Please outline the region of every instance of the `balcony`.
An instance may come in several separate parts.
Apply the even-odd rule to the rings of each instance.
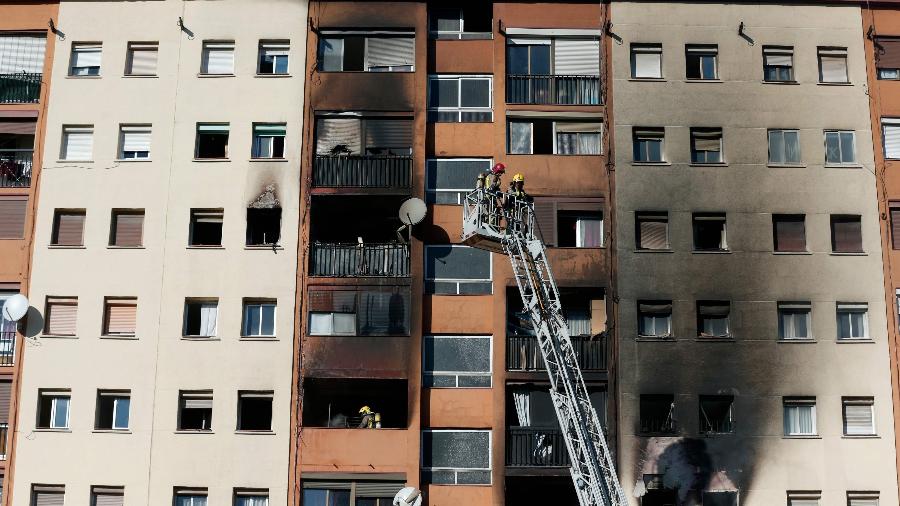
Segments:
[[[313,188],[363,188],[410,189],[411,183],[412,155],[316,155],[313,172]]]
[[[303,385],[303,427],[343,429],[367,428],[360,410],[363,406],[369,406],[372,411],[378,414],[379,428],[388,429],[402,429],[408,426],[407,405],[408,384],[406,380],[361,378],[305,378]]]
[[[10,366],[14,365],[14,355],[16,339],[16,331],[4,331],[0,333],[0,366]]]
[[[313,242],[311,249],[309,275],[314,276],[343,277],[405,277],[410,275],[409,245],[404,243],[331,243]]]
[[[511,104],[550,105],[600,105],[600,81],[598,76],[558,75],[506,75],[506,103]]]
[[[26,73],[5,74],[0,74],[0,103],[39,103],[41,88],[42,73]]]
[[[0,187],[30,187],[33,161],[33,150],[8,150],[0,149]]]
[[[544,371],[546,367],[536,336],[507,336],[507,349],[506,366],[508,371]],[[607,371],[608,340],[606,336],[591,337],[587,336],[570,337],[581,371]]]
[[[8,450],[8,434],[9,428],[8,423],[0,423],[0,460],[7,460]]]
[[[506,457],[506,465],[516,467],[569,467],[570,462],[562,432],[559,428],[519,427],[508,427],[507,432]]]

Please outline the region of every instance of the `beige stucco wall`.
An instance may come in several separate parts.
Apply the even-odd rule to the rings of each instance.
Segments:
[[[26,504],[32,483],[66,484],[66,504],[87,504],[91,485],[125,485],[126,504],[170,504],[176,486],[208,487],[210,504],[230,504],[233,487],[269,488],[271,504],[285,504],[287,491],[291,378],[299,193],[299,169],[307,5],[301,0],[231,0],[215,2],[161,1],[65,1],[60,8],[59,28],[67,37],[58,43],[51,99],[36,231],[31,304],[43,313],[46,295],[79,296],[77,339],[42,338],[38,321],[30,321],[24,376],[14,503]],[[245,249],[245,209],[272,182],[283,209],[281,250]],[[274,390],[273,434],[236,434],[237,390]],[[131,430],[126,435],[93,432],[96,389],[131,389]],[[212,389],[214,393],[212,434],[176,434],[178,389]],[[184,297],[219,297],[218,338],[201,342],[181,340]],[[100,338],[104,296],[138,297],[137,340],[117,340]],[[38,388],[72,388],[70,432],[35,432]],[[244,297],[277,299],[276,339],[267,341],[239,340]],[[145,208],[144,249],[120,250],[107,248],[112,208]],[[286,162],[250,162],[251,122],[287,122]],[[223,249],[187,249],[190,208],[224,208]],[[230,122],[229,162],[193,162],[195,126],[198,121]],[[54,208],[86,208],[85,247],[78,250],[49,248]],[[119,123],[152,123],[151,162],[115,162]],[[202,42],[206,39],[235,40],[235,77],[198,78]],[[260,39],[291,39],[290,77],[255,77],[258,46]],[[94,124],[93,162],[57,162],[63,124]],[[123,78],[127,41],[159,41],[158,78]],[[81,41],[103,41],[101,78],[67,78],[71,43]],[[193,37],[181,32],[176,24],[180,16]]]
[[[660,472],[656,455],[680,440],[639,436],[639,394],[672,393],[676,399],[675,417],[695,465],[707,460],[712,470],[708,489],[739,489],[743,506],[785,504],[787,490],[822,490],[822,506],[846,505],[846,491],[878,490],[883,504],[898,503],[881,257],[860,11],[854,6],[804,6],[614,2],[612,6],[613,33],[622,39],[613,48],[619,274],[620,474],[629,497],[642,473]],[[675,342],[637,342],[637,299],[672,299]],[[697,300],[731,300],[734,342],[697,342],[694,304]],[[727,212],[729,254],[692,254],[691,212]],[[777,343],[777,301],[812,300],[812,331],[817,341],[807,344]],[[735,434],[705,438],[698,433],[698,395],[734,394]],[[818,439],[784,439],[782,424],[782,396],[816,396]],[[773,255],[771,213],[805,213],[809,255]],[[668,211],[671,253],[635,252],[634,211]],[[842,438],[841,396],[874,396],[878,438]],[[720,127],[724,129],[726,167],[690,167],[689,127]],[[835,301],[867,302],[871,344],[836,343]],[[864,256],[841,256],[830,254],[829,214],[862,214]],[[800,128],[803,168],[768,168],[766,128]],[[666,126],[666,166],[632,166],[632,135],[632,126]],[[824,168],[823,129],[855,129],[860,169]],[[684,44],[718,44],[720,82],[685,82]],[[793,45],[796,85],[762,84],[762,45]],[[640,43],[663,43],[663,82],[630,81],[629,46]],[[818,85],[817,46],[847,46],[851,86]],[[742,20],[753,44],[737,35]]]

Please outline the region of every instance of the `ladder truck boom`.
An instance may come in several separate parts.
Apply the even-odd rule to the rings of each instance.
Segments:
[[[618,479],[611,454],[596,412],[593,407],[568,332],[568,327],[563,315],[557,287],[551,271],[544,243],[535,229],[534,207],[530,201],[509,196],[502,202],[501,195],[480,187],[467,195],[464,207],[462,243],[508,256],[525,309],[530,315],[550,380],[550,394],[571,461],[570,471],[581,506],[628,506],[628,501]]]

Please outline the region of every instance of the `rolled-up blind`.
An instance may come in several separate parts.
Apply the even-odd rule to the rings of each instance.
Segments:
[[[102,46],[99,44],[76,44],[78,45],[73,45],[71,59],[71,67],[99,67],[101,64]]]
[[[364,123],[365,133],[365,144],[367,148],[373,147],[384,148],[390,147],[397,148],[408,148],[412,146],[412,120],[367,119]]]
[[[554,75],[573,75],[600,76],[599,39],[589,39],[583,40],[562,38],[555,40]]]
[[[42,34],[14,34],[0,36],[0,74],[31,73],[41,74],[43,70],[46,50],[46,36]]]
[[[672,310],[672,306],[671,302],[666,303],[664,302],[642,302],[638,304],[639,310],[642,313],[671,314]]]
[[[94,487],[93,494],[94,498],[94,502],[92,506],[124,506],[124,490],[110,487]]]
[[[821,79],[822,82],[844,83],[849,82],[847,66],[847,53],[846,49],[820,49],[819,52]]]
[[[875,42],[877,46],[876,49],[876,62],[877,68],[900,68],[900,39],[896,39],[876,38]]]
[[[772,66],[792,66],[792,59],[793,55],[792,51],[784,50],[767,50],[764,55],[765,65]]]
[[[93,138],[93,128],[77,128],[69,127],[64,130],[63,151],[61,154],[62,159],[67,160],[90,160],[92,156]]]
[[[0,196],[0,239],[20,239],[24,237],[24,233],[27,205],[28,203],[27,196]]]
[[[203,49],[201,67],[201,73],[208,74],[233,74],[234,70],[234,42],[222,42],[220,43],[205,43]]]
[[[27,118],[17,119],[12,119],[0,120],[0,134],[34,135],[36,131],[36,121],[33,119]]]
[[[393,497],[404,487],[405,483],[401,482],[387,482],[365,481],[356,482],[356,496],[366,498],[373,497],[377,498],[384,497]]]
[[[666,249],[668,246],[667,232],[668,224],[666,217],[662,216],[657,217],[653,216],[639,217],[639,248],[655,250],[658,249]]]
[[[557,242],[557,204],[556,199],[539,197],[534,199],[534,215],[536,224],[541,237],[546,246],[555,246]]]
[[[844,430],[846,435],[870,435],[874,432],[873,407],[871,404],[863,403],[848,403],[844,405],[844,420],[845,428]]]
[[[692,135],[695,151],[721,151],[721,145],[722,135],[721,131],[716,132],[710,131],[702,131],[698,132],[692,132]]]
[[[111,335],[131,335],[135,334],[136,324],[136,313],[137,307],[135,301],[120,301],[118,302],[108,302],[105,322],[106,334]]]
[[[698,314],[701,316],[706,316],[721,317],[728,316],[730,312],[730,305],[727,303],[700,303],[698,306]]]
[[[900,159],[900,120],[894,119],[882,119],[883,132],[884,154],[885,158],[892,159]]]
[[[411,37],[366,37],[366,54],[367,70],[389,67],[408,66],[413,66],[415,61],[414,48],[415,39]]]
[[[212,394],[182,394],[182,404],[185,409],[212,409],[213,405],[213,401]]]
[[[85,218],[84,212],[59,212],[56,217],[54,245],[69,246],[79,246],[83,245],[83,233]]]
[[[142,245],[142,234],[144,214],[119,213],[115,217],[115,229],[114,246],[137,247]]]
[[[253,129],[254,135],[261,136],[286,136],[286,124],[254,124]]]
[[[356,312],[356,306],[357,292],[348,290],[310,290],[308,301],[308,311],[325,312],[339,312],[352,313]]]
[[[350,153],[356,155],[361,154],[361,147],[362,143],[361,134],[361,126],[360,119],[356,118],[319,118],[316,124],[316,153],[320,155],[328,155],[339,146],[345,147]]]
[[[146,75],[151,76],[157,74],[158,54],[158,44],[154,43],[129,43],[126,66],[128,75]]]
[[[557,133],[602,133],[603,122],[583,122],[561,121],[555,121],[555,128]]]
[[[64,489],[57,491],[42,490],[40,491],[36,489],[33,493],[34,499],[34,506],[64,506]]]
[[[146,127],[122,127],[122,151],[150,151],[151,139],[151,130]]]
[[[900,250],[900,207],[894,207],[890,209],[891,219],[891,234],[892,248],[895,249]]]
[[[47,303],[46,326],[46,333],[53,335],[64,335],[68,336],[76,334],[77,310],[77,298],[48,297]]]
[[[9,417],[11,394],[11,381],[0,381],[0,423],[8,423]]]

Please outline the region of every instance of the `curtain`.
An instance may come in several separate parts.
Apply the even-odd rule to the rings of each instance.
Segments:
[[[532,123],[520,121],[509,121],[509,152],[512,154],[531,154],[532,150]]]
[[[523,391],[513,391],[513,397],[519,426],[526,427],[531,426],[530,413],[530,393],[527,391],[521,390]]]
[[[602,219],[579,218],[577,224],[578,247],[602,247],[602,235],[603,223]]]
[[[812,406],[786,406],[785,411],[784,430],[786,435],[795,435],[814,434],[814,410]]]
[[[213,303],[205,303],[201,305],[201,312],[200,314],[201,318],[200,331],[199,335],[209,337],[216,336],[217,304]]]
[[[565,315],[570,336],[591,335],[591,316],[589,310],[575,309],[577,310],[567,310]]]
[[[235,502],[235,506],[268,506],[268,496],[258,495],[260,496],[238,496]]]

